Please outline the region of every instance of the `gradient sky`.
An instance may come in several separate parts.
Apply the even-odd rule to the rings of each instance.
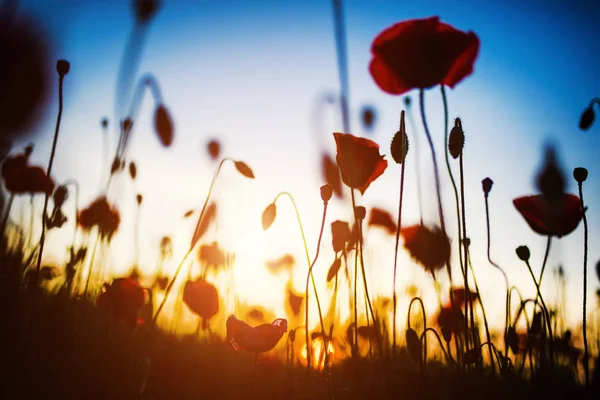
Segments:
[[[220,138],[225,155],[248,162],[257,176],[256,182],[243,179],[228,164],[214,189],[220,208],[219,230],[208,235],[237,253],[236,289],[249,303],[270,305],[279,313],[285,278],[269,276],[260,261],[291,252],[299,262],[293,283],[302,290],[306,267],[292,208],[281,198],[278,219],[270,232],[261,232],[260,213],[279,191],[287,190],[294,194],[305,224],[310,253],[314,255],[321,214],[319,161],[321,150],[336,151],[331,131],[342,131],[337,104],[321,106],[319,123],[315,119],[320,97],[338,94],[338,83],[331,3],[327,1],[164,1],[148,32],[139,73],[152,72],[159,81],[165,103],[175,120],[174,146],[164,151],[152,131],[152,98],[146,95],[129,148],[129,158],[137,162],[139,175],[133,188],[124,177],[115,186],[114,196],[123,215],[123,223],[113,245],[109,262],[118,273],[126,270],[133,264],[134,194],[144,193],[140,239],[142,243],[141,265],[149,272],[154,267],[160,238],[166,234],[174,236],[177,261],[185,251],[195,222],[181,220],[186,209],[201,206],[216,165],[209,160],[204,146],[209,138]],[[368,103],[377,109],[377,129],[367,136],[379,143],[387,155],[403,104],[402,99],[379,91],[368,71],[371,41],[381,30],[399,21],[436,15],[458,29],[475,31],[482,43],[474,74],[448,92],[450,118],[461,116],[466,136],[465,165],[468,234],[484,303],[500,316],[504,297],[502,277],[487,263],[484,206],[480,181],[488,175],[495,183],[490,198],[492,234],[492,257],[505,268],[510,280],[530,296],[535,292],[527,271],[513,251],[518,245],[527,244],[531,248],[533,269],[539,272],[546,239],[532,232],[512,204],[512,198],[536,192],[533,182],[547,140],[557,145],[571,193],[578,189],[571,177],[572,168],[584,165],[590,172],[583,192],[589,207],[589,305],[595,305],[594,293],[598,284],[593,272],[599,253],[600,218],[595,205],[600,200],[599,123],[587,132],[578,131],[579,115],[592,97],[600,95],[600,5],[594,1],[512,1],[477,2],[447,1],[349,1],[344,3],[348,43],[352,134],[363,135],[359,119],[360,106]],[[127,38],[133,26],[131,5],[121,1],[22,1],[23,10],[35,12],[55,41],[55,57],[70,60],[71,70],[65,81],[65,105],[54,175],[59,182],[75,177],[82,185],[81,203],[86,206],[98,193],[103,166],[101,120],[106,115],[111,121],[111,146],[116,146],[114,115],[117,74]],[[411,148],[408,157],[403,225],[419,222],[415,175],[417,146],[422,170],[425,223],[436,223],[435,197],[430,157],[417,107],[412,110],[417,126],[408,126]],[[552,299],[556,291],[551,272],[558,264],[564,265],[568,278],[569,322],[575,326],[581,306],[583,224],[572,234],[553,243],[543,290]],[[366,236],[372,289],[389,296],[393,262],[393,239],[375,230]],[[362,205],[384,207],[397,216],[399,169],[388,154],[389,167],[360,200]],[[56,104],[51,104],[38,133],[16,147],[35,141],[34,163],[46,164],[55,120]],[[414,282],[422,286],[429,305],[436,307],[431,281],[404,253],[399,256],[402,269],[398,292]],[[444,120],[438,87],[426,91],[427,116],[441,162]],[[69,234],[51,236],[47,260],[62,260]],[[316,268],[317,279],[322,282],[332,259],[329,229],[325,229],[323,258]],[[449,181],[444,166],[442,177],[447,217],[452,218],[454,208]],[[348,203],[334,202],[328,221],[349,217]],[[456,231],[451,219],[449,232]],[[416,101],[418,92],[408,93]]]

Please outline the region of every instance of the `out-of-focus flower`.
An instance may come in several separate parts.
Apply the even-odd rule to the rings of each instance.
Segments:
[[[352,189],[357,189],[363,194],[372,182],[385,172],[388,163],[380,153],[378,144],[368,139],[357,137],[351,134],[333,133],[336,142],[337,154],[336,159],[341,173],[342,181]]]
[[[185,284],[183,294],[183,301],[193,313],[206,320],[216,315],[219,309],[219,300],[217,290],[215,286],[202,279],[199,279],[195,281],[187,281]]]
[[[374,207],[371,209],[370,216],[368,222],[368,226],[378,226],[384,228],[388,234],[395,234],[397,229],[397,224],[393,219],[390,213],[380,208]]]
[[[256,353],[266,352],[274,348],[288,328],[288,324],[286,319],[279,318],[270,324],[264,324],[253,327],[231,315],[228,319],[226,324],[227,330],[227,339],[236,350],[243,350]]]
[[[205,267],[210,268],[217,268],[225,266],[227,262],[226,256],[224,252],[216,241],[214,241],[209,245],[204,244],[200,246],[198,254],[198,259]]]
[[[95,200],[86,208],[79,212],[77,220],[79,225],[85,230],[90,230],[94,227],[97,227],[101,236],[109,239],[110,240],[117,230],[120,224],[120,215],[117,209],[109,204],[106,197],[102,196]]]
[[[51,177],[47,176],[45,171],[41,167],[28,165],[28,157],[24,154],[16,154],[18,155],[8,157],[5,159],[0,170],[6,189],[14,195],[44,193],[50,195],[54,191],[55,184]]]
[[[441,269],[450,260],[450,239],[444,234],[440,228],[430,229],[420,224],[407,227],[401,229],[401,233],[404,239],[404,246],[415,260],[419,263],[429,272],[435,272]]]
[[[533,231],[541,235],[562,237],[574,231],[583,217],[583,211],[581,210],[580,199],[576,196],[572,194],[562,194],[552,205],[547,201],[545,196],[541,195],[536,195],[520,197],[513,200],[514,205],[524,218]]]
[[[104,291],[97,297],[97,305],[99,308],[113,316],[117,320],[122,320],[132,329],[136,327],[138,323],[138,312],[145,303],[146,293],[144,289],[140,286],[138,282],[130,278],[117,278],[110,284],[104,283]]]

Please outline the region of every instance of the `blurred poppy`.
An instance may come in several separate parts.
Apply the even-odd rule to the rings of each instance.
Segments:
[[[431,230],[420,224],[402,228],[400,231],[404,239],[404,247],[410,252],[411,256],[427,270],[432,273],[441,269],[450,259],[450,239],[437,227]]]
[[[208,152],[210,156],[213,161],[217,159],[218,159],[219,156],[221,151],[221,146],[218,140],[214,139],[213,139],[208,142],[207,147]]]
[[[90,230],[95,226],[97,227],[101,236],[109,239],[110,240],[120,225],[120,215],[117,209],[110,205],[105,197],[102,196],[92,202],[89,206],[78,213],[77,220],[79,225],[85,230]]]
[[[216,287],[201,278],[195,281],[187,281],[184,286],[183,299],[184,302],[193,313],[206,320],[214,316],[218,312],[219,306],[219,302],[218,293]]]
[[[551,205],[543,195],[536,195],[520,197],[513,200],[513,204],[525,219],[529,226],[537,233],[541,235],[548,235],[561,237],[570,233],[576,229],[583,216],[580,204],[580,200],[577,196],[570,194],[564,194],[556,201],[555,205]]]
[[[437,318],[437,322],[441,329],[445,340],[449,342],[453,334],[461,333],[464,328],[464,316],[461,310],[457,308],[452,309],[452,307],[442,307],[439,312]]]
[[[283,270],[291,271],[291,270],[295,264],[295,258],[290,254],[286,254],[274,260],[269,260],[265,262],[267,269],[272,273],[277,273]]]
[[[210,267],[215,268],[221,267],[227,264],[226,256],[223,250],[221,249],[216,241],[214,241],[209,245],[201,244],[198,254],[198,259],[205,267],[210,268]]]
[[[341,267],[341,258],[336,258],[330,267],[327,276],[327,282],[329,282],[336,276],[338,272]]]
[[[138,324],[138,312],[145,303],[146,295],[145,290],[140,286],[138,282],[130,278],[117,278],[110,284],[104,283],[104,291],[98,296],[96,304],[99,308],[113,316],[117,320],[123,320],[132,330]]]
[[[335,194],[339,198],[343,198],[342,188],[342,184],[340,176],[340,172],[338,166],[334,160],[327,153],[323,153],[321,163],[322,173],[322,177],[325,182],[331,186]]]
[[[374,129],[376,118],[376,112],[375,108],[371,105],[363,105],[360,111],[360,117],[362,125],[366,132],[370,132]]]
[[[466,290],[463,288],[454,288],[453,290],[452,288],[455,307],[461,307],[464,305],[466,298]],[[478,296],[477,293],[469,291],[469,300],[470,302],[474,302],[478,300]]]
[[[54,181],[46,175],[46,172],[40,166],[30,166],[28,163],[28,157],[24,154],[19,154],[14,156],[8,157],[4,160],[0,171],[5,184],[6,189],[11,193],[16,195],[23,194],[45,193],[49,195],[53,192],[55,185]]]
[[[0,63],[0,126],[0,137],[12,137],[29,129],[40,120],[41,112],[47,102],[50,84],[49,73],[49,47],[47,41],[49,36],[41,31],[40,23],[23,14],[24,9],[13,12],[3,3],[0,12],[0,52],[4,61]]]
[[[415,88],[424,89],[440,84],[453,87],[473,72],[473,66],[478,54],[480,43],[478,37],[472,32],[462,32],[447,24],[440,21],[438,16],[421,19],[414,19],[398,23],[382,31],[373,41],[371,51],[373,57],[369,67],[371,75],[379,87],[387,93],[399,95]]]
[[[336,143],[337,153],[336,160],[341,172],[342,181],[351,188],[359,190],[363,194],[370,184],[382,174],[387,167],[387,162],[379,152],[379,145],[369,139],[357,137],[351,134],[333,133]]]
[[[349,223],[344,221],[337,220],[331,223],[332,241],[332,246],[335,253],[339,252],[344,251],[346,245],[351,239],[351,233]]]
[[[258,353],[265,352],[273,349],[287,330],[287,319],[278,318],[272,324],[264,324],[253,327],[231,315],[228,319],[226,324],[227,330],[227,339],[236,350],[243,350]]]
[[[383,228],[390,234],[396,234],[397,226],[392,217],[390,213],[385,210],[375,207],[371,208],[370,216],[368,222],[368,226],[378,226]]]
[[[304,296],[297,293],[293,288],[293,287],[290,281],[286,288],[286,301],[292,314],[295,316],[299,316],[304,300]]]

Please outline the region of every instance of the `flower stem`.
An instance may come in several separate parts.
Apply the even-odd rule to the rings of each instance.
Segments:
[[[6,207],[6,209],[2,222],[1,233],[2,231],[2,239],[4,240],[6,237],[6,229],[10,213],[14,199],[14,193],[11,193],[9,197],[8,203]]]
[[[93,248],[89,266],[88,275],[86,279],[86,283],[84,291],[84,297],[87,295],[88,289],[92,274],[93,274],[93,266],[95,258],[96,252],[100,238],[99,233],[98,235]]]
[[[542,305],[542,309],[546,323],[546,326],[548,330],[550,338],[550,352],[551,360],[553,357],[553,341],[554,343],[552,328],[548,310],[542,295],[541,295],[539,282],[536,279],[532,269],[531,268],[529,261],[525,261],[532,278],[536,287],[537,293],[535,301],[536,305],[537,304],[538,297]],[[535,312],[534,315],[535,318]]]
[[[470,294],[468,278],[468,270],[467,266],[468,262],[468,250],[464,239],[467,238],[466,227],[466,211],[465,206],[464,183],[463,151],[461,152],[459,157],[460,183],[460,195],[462,214],[462,238],[461,243],[464,253],[465,268],[463,269],[464,273],[465,307],[465,329],[466,337],[469,330],[469,313],[470,311],[471,324],[471,328],[474,334],[474,323],[473,306],[470,298]],[[475,344],[475,337],[473,337],[473,341]],[[446,155],[449,152],[445,151]],[[462,261],[461,263],[461,269],[462,267]]]
[[[584,342],[584,358],[583,363],[585,374],[585,380],[586,390],[589,390],[589,357],[587,335],[587,264],[588,242],[588,225],[585,210],[583,197],[582,182],[578,182],[579,193],[581,209],[583,215],[584,229],[584,250],[583,273],[583,327],[582,325]]]
[[[396,345],[397,335],[396,331],[397,327],[396,321],[397,315],[397,295],[396,291],[397,269],[400,229],[401,231],[402,213],[403,194],[405,171],[405,167],[406,163],[405,160],[402,164],[401,169],[400,185],[399,204],[398,219],[396,231],[395,246],[394,259],[393,282],[393,304],[392,347],[392,356],[395,356],[396,352]]]
[[[334,24],[336,48],[338,70],[340,85],[340,100],[344,133],[350,133],[350,126],[348,106],[349,102],[349,93],[347,57],[346,39],[342,5],[342,0],[333,0]]]
[[[59,74],[59,82],[58,89],[59,87],[58,100],[59,102],[57,119],[52,147],[49,161],[46,173],[47,177],[50,178],[55,155],[63,109],[63,87],[64,75]],[[46,217],[49,199],[49,193],[46,191],[42,215],[42,225],[40,239],[40,245],[37,263],[37,266],[35,278],[35,285],[39,282],[42,258],[44,248],[46,228]]]

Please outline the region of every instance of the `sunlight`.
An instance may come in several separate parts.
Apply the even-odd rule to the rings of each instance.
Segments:
[[[328,343],[328,352],[323,351],[323,340],[320,338],[316,338],[318,339],[313,340],[311,345],[312,349],[312,354],[311,359],[312,367],[319,370],[323,369],[325,365],[325,356],[328,355],[330,364],[332,363],[332,359],[335,352],[334,346],[332,344],[330,340]],[[307,347],[305,344],[302,348],[300,355],[301,355],[301,362],[306,366],[307,360]]]

